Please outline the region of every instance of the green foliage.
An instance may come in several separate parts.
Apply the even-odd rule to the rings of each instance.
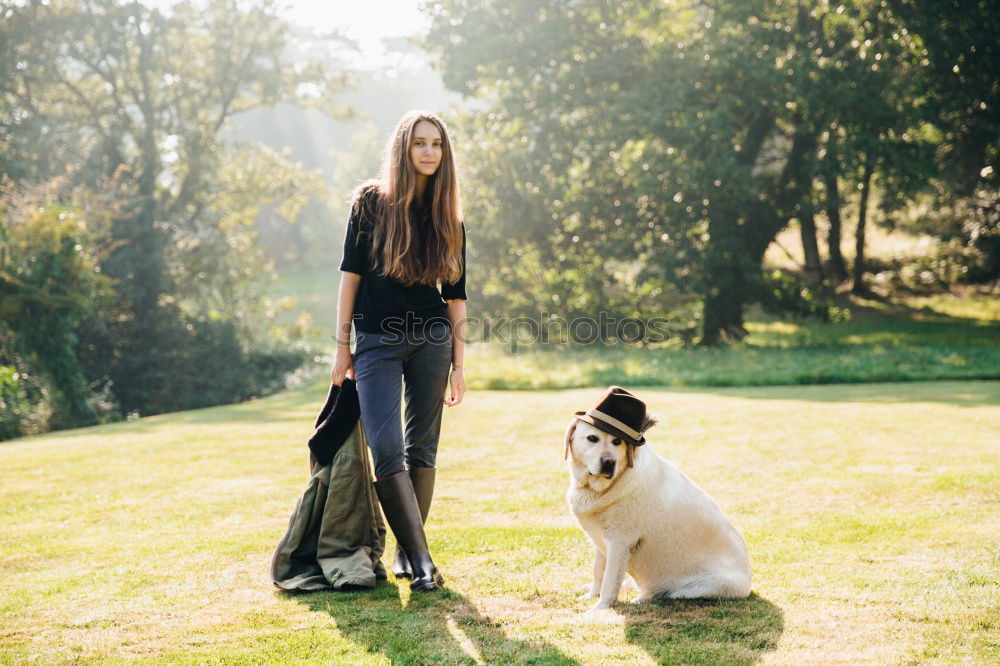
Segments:
[[[448,86],[479,97],[484,107],[461,124],[472,130],[463,145],[471,165],[470,218],[478,223],[474,258],[483,265],[480,298],[491,312],[546,311],[555,304],[568,314],[606,309],[616,313],[637,306],[649,316],[702,304],[703,344],[742,338],[743,307],[769,291],[762,282],[761,258],[768,245],[792,218],[811,222],[819,163],[827,153],[837,156],[822,163],[851,189],[874,174],[884,212],[902,208],[940,173],[934,151],[943,139],[935,127],[958,121],[929,112],[925,78],[934,66],[925,58],[922,34],[906,30],[892,3],[859,0],[832,5],[772,2],[666,3],[652,0],[513,2],[446,0],[430,5],[433,22],[427,45],[439,54]],[[932,10],[966,24],[957,5]],[[969,45],[964,35],[953,43]]]
[[[165,263],[170,269],[172,292],[164,301],[177,304],[185,314],[192,317],[235,322],[241,340],[250,344],[273,318],[270,303],[262,296],[274,277],[273,265],[259,241],[258,223],[261,218],[270,219],[274,225],[294,226],[310,201],[325,195],[325,188],[318,172],[308,171],[262,143],[243,144],[223,154],[217,169],[205,176],[205,209],[197,233],[178,233],[175,242],[164,248]]]
[[[913,73],[919,80],[923,117],[933,124],[939,139],[939,158],[942,165],[941,180],[948,190],[941,203],[954,203],[982,186],[995,193],[998,175],[995,171],[1000,157],[1000,120],[997,115],[1000,92],[1000,25],[996,3],[990,0],[954,0],[942,3],[928,3],[917,0],[889,0],[887,4],[900,27],[915,36],[919,50]]]
[[[76,183],[106,189],[113,202],[102,233],[93,235],[106,251],[84,268],[67,263],[76,244],[88,252],[98,244],[78,243],[58,229],[36,237],[53,257],[35,252],[31,271],[11,282],[2,304],[28,365],[49,368],[44,374],[69,378],[51,390],[54,423],[69,425],[94,421],[81,388],[85,380],[113,391],[123,413],[148,413],[240,399],[284,385],[283,375],[304,358],[303,349],[277,350],[264,337],[274,307],[260,296],[273,269],[258,244],[255,222],[260,215],[293,224],[308,199],[323,195],[318,175],[262,146],[223,141],[222,131],[236,114],[285,102],[321,109],[343,119],[348,110],[335,102],[347,79],[320,60],[286,58],[292,32],[272,2],[180,2],[161,8],[135,2],[64,0],[44,4],[4,5],[0,27],[0,127],[10,141],[1,147],[0,174],[17,178],[20,185],[49,181],[54,173],[70,173]],[[103,276],[114,293],[106,297],[87,293],[87,282],[73,278],[78,267],[81,274]],[[60,303],[59,320],[47,304]],[[37,299],[29,289],[42,289]]]
[[[0,441],[17,437],[23,434],[22,423],[22,416],[27,401],[21,387],[19,374],[15,367],[0,365]]]
[[[850,313],[836,304],[834,288],[824,283],[804,284],[798,277],[782,271],[771,271],[764,276],[762,282],[762,293],[756,299],[766,311],[778,314],[788,314],[798,318],[809,316],[824,322],[840,323],[850,319]]]
[[[168,348],[163,391],[149,397],[150,412],[160,413],[237,402],[272,393],[285,388],[285,377],[312,357],[307,348],[288,345],[261,347],[246,350],[240,345],[233,321],[181,320],[182,324],[169,331],[172,337],[161,340]]]
[[[965,195],[958,195],[946,184],[939,184],[932,196],[917,209],[914,219],[904,219],[900,221],[901,226],[915,228],[920,232],[933,234],[943,239],[948,245],[947,254],[955,259],[951,264],[955,264],[961,274],[948,276],[954,281],[973,283],[986,283],[1000,279],[1000,191],[996,183],[996,176],[992,169],[984,169],[987,173],[986,182]],[[939,273],[934,276],[940,280]]]
[[[911,291],[918,292],[939,291],[964,283],[975,282],[984,268],[983,253],[956,238],[946,242],[937,243],[929,252],[897,255],[890,258],[868,260],[869,270],[873,273],[877,284],[894,292]]]
[[[94,346],[80,345],[80,360],[97,375],[111,379],[111,389],[119,401],[122,414],[154,414],[236,402],[268,394],[286,387],[286,377],[313,357],[307,346],[284,339],[243,342],[235,321],[192,316],[172,306],[165,306],[156,312],[163,320],[150,327],[152,333],[144,339],[144,353],[126,356],[109,357],[101,353],[100,339]],[[109,335],[124,336],[133,334],[132,323],[127,320],[108,330]],[[100,321],[113,317],[115,309],[100,313]]]
[[[29,367],[36,368],[46,381],[52,411],[50,428],[62,428],[95,423],[98,417],[90,404],[81,367],[74,351],[76,340],[74,329],[92,309],[95,302],[109,287],[108,280],[98,272],[99,251],[97,245],[101,230],[102,210],[95,209],[86,214],[78,205],[59,201],[65,197],[86,198],[81,193],[68,192],[65,184],[55,183],[43,188],[19,192],[9,183],[0,195],[0,294],[4,295],[0,308],[0,324],[14,333],[14,349],[21,354]]]

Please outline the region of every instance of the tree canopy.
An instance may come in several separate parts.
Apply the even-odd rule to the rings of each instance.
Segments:
[[[348,79],[323,61],[291,61],[286,58],[292,30],[269,2],[249,4],[235,0],[176,3],[164,11],[135,1],[57,0],[46,3],[0,3],[0,132],[0,178],[22,193],[61,179],[103,194],[115,203],[100,242],[101,253],[80,238],[81,256],[97,257],[91,264],[73,263],[73,271],[96,272],[115,296],[76,309],[72,340],[65,332],[50,331],[50,340],[80,367],[76,393],[82,395],[84,382],[111,386],[121,412],[149,413],[236,400],[258,393],[305,357],[293,345],[265,352],[259,334],[264,305],[260,290],[269,262],[257,246],[253,222],[262,205],[271,206],[293,220],[309,195],[323,192],[319,177],[260,144],[225,142],[222,132],[233,115],[283,102],[319,108],[336,117],[347,118],[348,108],[336,100]],[[8,211],[2,243],[7,254],[36,267],[72,237],[61,214],[40,218],[27,212]],[[26,324],[23,311],[29,280],[6,281],[3,322],[17,333]],[[68,211],[78,219],[92,217],[71,189],[50,190],[56,198],[44,203],[45,210]],[[3,355],[23,368],[21,375],[44,375],[44,362],[31,360],[21,343],[6,347]],[[25,242],[22,226],[44,224],[46,233],[32,231]]]
[[[480,223],[479,259],[489,265],[483,297],[494,311],[544,307],[547,296],[570,312],[687,312],[700,307],[701,341],[707,345],[744,336],[743,306],[768,298],[769,287],[762,272],[762,255],[777,233],[795,219],[801,228],[808,280],[818,281],[824,273],[816,242],[815,210],[838,216],[847,192],[858,191],[864,201],[858,227],[863,249],[864,214],[874,177],[881,184],[883,210],[893,211],[933,185],[952,180],[945,158],[974,134],[984,149],[967,158],[980,169],[996,160],[998,60],[985,60],[997,44],[997,15],[990,2],[913,3],[866,0],[806,4],[779,0],[688,2],[580,0],[440,0],[430,6],[434,21],[426,44],[438,54],[447,85],[482,99],[487,107],[468,120],[475,129],[466,144],[474,189],[474,212]],[[969,82],[943,79],[940,60],[973,59]],[[855,266],[856,288],[863,289],[864,256],[859,253]],[[936,44],[942,22],[950,28],[944,44]],[[973,107],[980,108],[974,126],[964,115]],[[964,88],[959,100],[950,95],[955,86]]]

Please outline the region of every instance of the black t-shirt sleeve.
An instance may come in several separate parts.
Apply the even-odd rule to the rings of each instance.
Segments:
[[[446,300],[457,300],[455,299],[467,300],[465,284],[466,278],[466,234],[464,221],[461,226],[463,235],[462,246],[462,271],[458,280],[453,283],[442,283],[441,297]]]
[[[369,246],[361,230],[360,205],[354,205],[349,219],[345,236],[343,255],[339,270],[359,274],[364,274],[368,261]]]

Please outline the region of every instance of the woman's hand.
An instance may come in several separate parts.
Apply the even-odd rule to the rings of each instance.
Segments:
[[[349,347],[338,346],[331,372],[331,383],[337,386],[341,386],[345,378],[354,379],[354,369],[352,356]]]
[[[464,378],[464,373],[462,368],[454,368],[451,373],[450,379],[451,389],[450,395],[445,397],[444,403],[448,406],[456,406],[461,403],[466,391],[466,386]]]

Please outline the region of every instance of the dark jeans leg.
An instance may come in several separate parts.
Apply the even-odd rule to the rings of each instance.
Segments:
[[[430,327],[422,341],[411,343],[410,352],[403,363],[406,404],[405,453],[406,467],[417,467],[434,468],[440,432],[443,403],[450,370],[452,347],[450,328],[442,324]]]
[[[401,380],[406,349],[406,343],[384,343],[379,336],[370,334],[363,338],[359,337],[353,359],[361,412],[361,420],[373,457],[376,479],[382,479],[404,470],[403,441],[401,422]]]

